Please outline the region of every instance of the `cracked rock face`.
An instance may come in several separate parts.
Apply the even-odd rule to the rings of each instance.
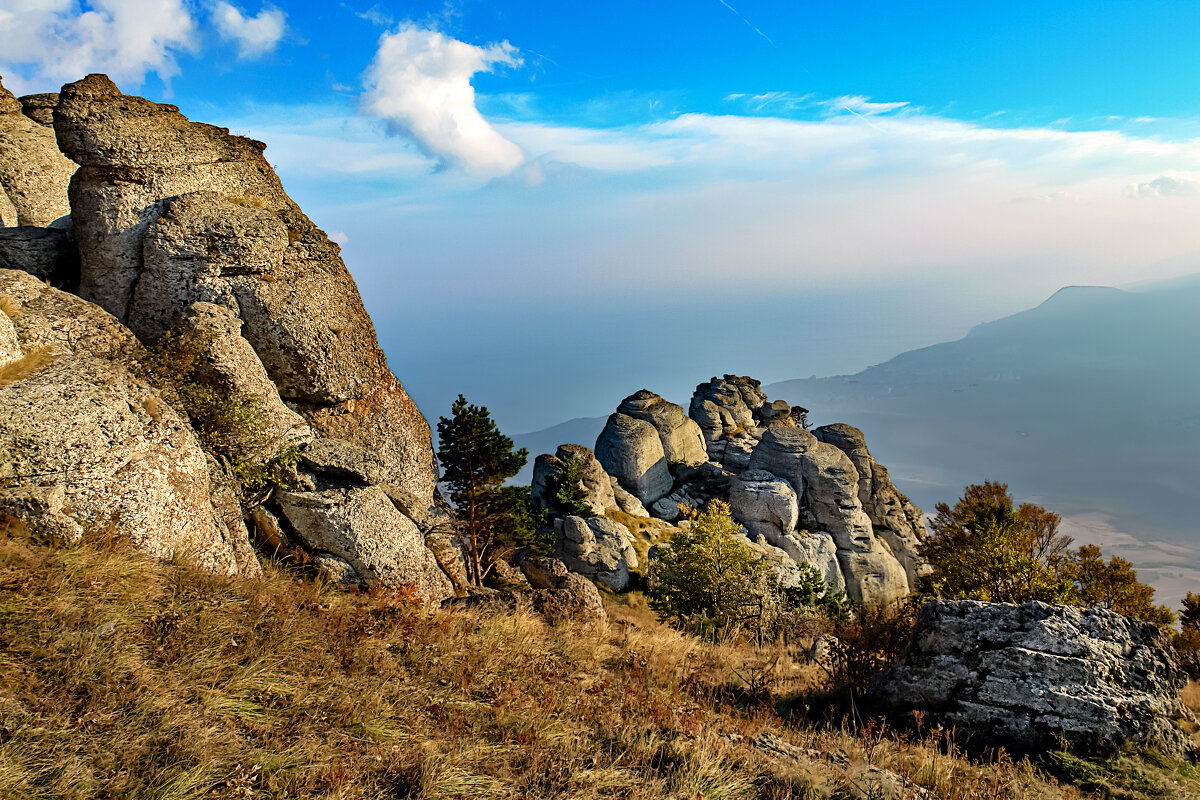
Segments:
[[[72,521],[85,528],[108,529],[148,555],[164,559],[186,554],[198,565],[218,574],[259,574],[239,511],[229,516],[226,502],[210,479],[210,465],[188,421],[126,367],[127,358],[138,346],[132,334],[103,310],[74,296],[49,287],[24,272],[0,270],[0,291],[16,308],[13,318],[0,313],[8,325],[0,325],[0,361],[14,362],[8,328],[15,336],[21,360],[30,367],[0,388],[0,477],[16,491],[39,497],[49,486],[61,503],[38,503],[62,530]]]
[[[667,401],[657,394],[644,389],[624,399],[618,407],[617,412],[650,423],[659,434],[668,463],[693,466],[705,463],[707,458],[704,436],[698,424],[689,418],[682,407]]]
[[[28,113],[21,102],[0,84],[0,227],[25,226],[45,227],[70,213],[67,190],[76,166],[60,152],[53,129],[43,123],[44,111],[30,107],[33,114]]]
[[[300,414],[316,436],[342,440],[373,452],[384,467],[387,482],[424,501],[426,513],[435,510],[437,473],[429,426],[387,364],[355,284],[340,257],[340,248],[312,223],[288,197],[264,156],[264,144],[229,134],[229,130],[188,120],[174,107],[123,94],[106,76],[94,75],[63,87],[53,119],[60,145],[80,167],[70,187],[73,230],[81,255],[80,293],[110,311],[148,341],[177,324],[194,302],[226,307],[242,321],[241,331],[285,403]]]
[[[902,661],[879,674],[871,689],[876,700],[895,711],[926,710],[941,724],[959,726],[1023,751],[1056,745],[1060,737],[1089,749],[1113,747],[1130,742],[1157,748],[1177,757],[1183,753],[1187,740],[1172,720],[1184,716],[1179,693],[1187,681],[1164,646],[1158,626],[1100,608],[1083,609],[1032,602],[1021,605],[960,601],[934,601],[921,610],[909,649]]]
[[[596,442],[595,454],[601,466],[644,505],[649,506],[670,492],[674,485],[659,433],[650,423],[619,413],[612,414]]]

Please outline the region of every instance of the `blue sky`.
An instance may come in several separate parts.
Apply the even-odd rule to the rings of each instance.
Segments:
[[[680,401],[712,374],[737,371],[770,380],[855,371],[906,349],[961,335],[972,324],[1031,306],[1064,284],[1152,282],[1200,270],[1200,4],[1177,2],[687,2],[260,3],[248,0],[0,0],[0,76],[16,92],[48,91],[89,71],[107,71],[125,91],[177,104],[186,115],[262,139],[289,192],[343,247],[394,367],[428,415],[437,417],[459,391],[489,406],[512,432],[608,412],[626,394],[645,386]]]

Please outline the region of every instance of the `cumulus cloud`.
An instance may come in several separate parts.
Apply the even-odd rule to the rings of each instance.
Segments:
[[[1191,196],[1200,193],[1200,181],[1168,176],[1161,176],[1151,181],[1134,185],[1130,191],[1130,196],[1134,198],[1154,197]]]
[[[286,20],[284,12],[272,6],[264,6],[257,15],[249,16],[230,3],[222,0],[214,4],[212,14],[214,24],[221,37],[236,44],[240,58],[253,58],[262,56],[273,51],[284,36],[286,29]]]
[[[360,112],[386,120],[389,132],[411,138],[426,154],[472,173],[488,175],[505,175],[523,164],[525,157],[522,149],[501,135],[478,111],[471,79],[476,73],[492,71],[496,66],[516,66],[522,63],[515,48],[506,41],[482,47],[456,40],[439,32],[405,24],[397,30],[383,35],[365,77],[365,90],[361,98]]]
[[[71,0],[9,0],[0,6],[0,65],[11,88],[17,91],[50,89],[91,72],[103,71],[119,82],[140,85],[150,71],[167,80],[178,73],[177,55],[197,50],[198,28],[184,0],[92,0],[80,4]]]

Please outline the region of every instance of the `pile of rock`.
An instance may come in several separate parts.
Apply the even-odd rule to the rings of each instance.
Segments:
[[[807,411],[766,397],[758,380],[725,374],[697,387],[688,411],[644,389],[623,400],[596,441],[595,454],[580,445],[563,445],[555,455],[538,457],[532,489],[537,498],[569,454],[586,466],[581,484],[595,512],[602,515],[617,506],[628,513],[675,522],[682,506],[700,508],[716,497],[729,502],[734,518],[744,527],[748,542],[775,566],[785,585],[801,580],[800,564],[814,564],[830,583],[860,603],[887,602],[904,596],[926,568],[919,556],[919,546],[926,533],[922,512],[896,489],[884,468],[873,459],[859,430],[847,425],[830,425],[810,431],[802,427]],[[641,510],[608,494],[608,487],[624,490],[641,504]]]

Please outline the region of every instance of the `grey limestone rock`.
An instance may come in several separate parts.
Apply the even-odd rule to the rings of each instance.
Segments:
[[[228,130],[189,121],[177,108],[122,94],[106,76],[94,75],[63,87],[53,119],[59,144],[81,166],[70,186],[73,229],[81,256],[81,291],[149,339],[172,326],[194,302],[208,302],[234,310],[243,322],[241,335],[249,342],[284,402],[302,415],[316,436],[342,440],[372,451],[387,469],[387,482],[420,499],[429,513],[435,513],[437,472],[428,424],[388,367],[354,282],[341,259],[339,249],[293,203],[263,156],[264,144],[229,134]]]
[[[848,456],[835,446],[820,441],[811,433],[798,427],[776,424],[769,427],[753,454],[751,469],[764,470],[787,480],[799,497],[802,517],[807,517],[812,527],[829,533],[836,543],[839,563],[850,598],[859,603],[890,602],[907,594],[910,587],[906,573],[885,542],[874,536],[870,522],[858,498],[858,474]]]
[[[586,519],[571,516],[555,521],[555,529],[558,536],[556,556],[562,560],[571,571],[595,580],[615,591],[625,591],[629,585],[629,569],[638,565],[637,556],[632,535],[627,528],[617,522],[601,517]]]
[[[919,556],[920,546],[927,536],[923,512],[909,501],[893,484],[887,470],[874,459],[868,449],[862,431],[847,424],[833,424],[814,429],[813,434],[822,441],[835,446],[847,454],[859,474],[858,497],[873,526],[875,533],[885,539],[905,569],[911,585],[920,576],[927,573],[930,567]]]
[[[234,525],[223,497],[210,479],[210,465],[187,421],[125,365],[138,346],[131,333],[100,308],[50,287],[24,272],[0,269],[0,293],[16,308],[11,321],[29,368],[0,386],[0,478],[19,489],[61,487],[64,513],[85,527],[105,528],[154,558],[189,557],[201,567],[220,574],[258,574],[238,512]]]
[[[21,102],[0,84],[0,227],[25,226],[45,227],[70,213],[68,198],[68,186],[76,166],[59,151],[54,130],[41,124],[25,114]]]
[[[658,433],[662,443],[665,457],[669,464],[696,465],[703,464],[708,458],[703,434],[696,422],[689,418],[683,408],[650,391],[643,389],[624,399],[618,407],[617,412],[650,423]]]
[[[1098,608],[1083,609],[1032,602],[1021,605],[960,601],[934,601],[920,612],[909,648],[902,660],[876,677],[871,694],[886,707],[905,712],[915,709],[927,711],[935,721],[1005,743],[1022,751],[1059,745],[1060,737],[1091,750],[1118,746],[1127,742],[1153,747],[1179,757],[1187,746],[1185,737],[1172,720],[1184,715],[1179,693],[1187,680],[1172,659],[1158,626]]]
[[[59,288],[70,290],[78,284],[78,256],[68,228],[28,227],[0,228],[0,269],[10,269],[24,271]]]
[[[58,103],[59,93],[40,93],[38,94],[26,95],[19,98],[23,113],[33,121],[44,126],[53,128],[53,112]]]
[[[612,487],[614,498],[619,510],[634,516],[644,517],[648,517],[649,515],[644,506],[638,498],[626,491],[614,477],[609,476],[610,482]]]
[[[669,493],[674,485],[659,433],[650,423],[619,413],[610,416],[596,443],[595,454],[601,466],[625,488],[645,505],[651,504]]]
[[[589,448],[575,444],[563,444],[558,447],[554,455],[542,454],[535,459],[531,488],[532,499],[543,508],[549,508],[548,485],[552,476],[562,471],[568,458],[574,458],[580,466],[580,486],[593,513],[602,515],[619,507],[614,492],[611,478]]]
[[[312,433],[304,419],[285,405],[250,345],[241,335],[242,321],[228,308],[205,303],[195,303],[186,310],[179,329],[205,334],[208,342],[197,370],[207,384],[216,387],[228,397],[238,393],[258,398],[265,427],[265,439],[262,451],[255,455],[267,460],[283,449],[312,439]]]
[[[745,376],[724,375],[697,386],[690,403],[689,416],[697,422],[703,433],[709,458],[735,471],[747,468],[750,453],[766,428],[771,424],[795,425],[789,406],[782,400],[770,402],[762,391],[760,382]]]
[[[453,584],[443,572],[416,524],[398,510],[380,486],[328,489],[313,492],[280,492],[278,501],[290,526],[310,551],[330,553],[350,564],[364,585],[394,588],[413,583],[419,597],[427,603],[438,603],[455,594]]]
[[[731,480],[729,496],[730,509],[734,518],[751,532],[762,535],[774,545],[783,546],[777,543],[795,530],[799,517],[799,508],[796,492],[788,482],[762,470],[749,470]]]

